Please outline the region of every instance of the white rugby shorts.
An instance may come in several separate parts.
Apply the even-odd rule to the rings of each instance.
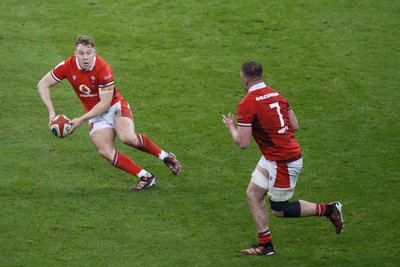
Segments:
[[[281,162],[267,160],[263,155],[258,162],[259,166],[268,171],[270,177],[265,177],[261,172],[256,169],[252,175],[251,182],[267,190],[268,190],[268,196],[271,200],[276,201],[285,201],[290,199],[293,195],[294,191],[298,178],[298,177],[302,170],[303,162],[302,158],[289,163],[279,163]]]
[[[127,117],[133,119],[133,116],[129,105],[125,100],[121,100],[113,105],[104,112],[95,117],[91,118],[88,122],[89,128],[89,135],[92,135],[95,131],[106,128],[114,128],[114,121],[122,116]]]

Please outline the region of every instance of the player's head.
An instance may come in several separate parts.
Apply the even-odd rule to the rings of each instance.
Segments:
[[[79,35],[76,40],[75,43],[75,55],[78,60],[78,63],[81,68],[86,70],[91,68],[94,62],[94,59],[96,55],[95,43],[93,38],[89,36],[85,35]]]
[[[261,65],[256,62],[252,61],[243,64],[242,66],[240,75],[241,75],[242,82],[247,91],[251,86],[255,84],[263,81],[263,70]]]

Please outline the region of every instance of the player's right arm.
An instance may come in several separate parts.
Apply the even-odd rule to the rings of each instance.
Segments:
[[[235,143],[239,148],[244,149],[248,148],[250,145],[252,137],[252,129],[253,128],[249,127],[236,126],[235,117],[233,114],[229,113],[227,116],[223,115],[222,115],[224,123],[229,130]]]
[[[54,85],[58,84],[58,81],[53,78],[51,74],[51,72],[48,72],[39,82],[37,86],[39,94],[47,109],[48,109],[49,115],[49,126],[50,128],[50,123],[56,115],[52,102],[50,94],[50,87],[54,86]]]

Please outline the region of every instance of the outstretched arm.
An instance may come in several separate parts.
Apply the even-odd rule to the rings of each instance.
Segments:
[[[229,130],[236,145],[240,148],[244,149],[248,148],[251,142],[252,134],[252,128],[250,127],[237,127],[236,124],[235,115],[230,113],[227,116],[223,115],[223,121],[226,126]]]
[[[52,102],[50,94],[50,87],[54,86],[55,85],[59,82],[52,77],[50,72],[48,72],[39,82],[37,86],[39,94],[47,109],[48,109],[49,115],[49,126],[50,128],[50,123],[56,115]]]

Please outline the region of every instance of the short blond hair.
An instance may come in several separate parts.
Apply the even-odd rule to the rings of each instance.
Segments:
[[[81,44],[85,46],[90,46],[94,48],[95,46],[95,42],[93,38],[93,37],[86,35],[78,35],[78,36],[75,42],[75,47],[76,49],[78,45]]]

